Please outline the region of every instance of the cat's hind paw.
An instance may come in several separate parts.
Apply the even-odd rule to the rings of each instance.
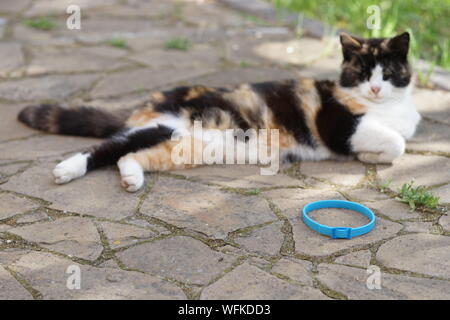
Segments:
[[[122,176],[121,179],[121,185],[129,192],[135,192],[139,190],[142,186],[144,182],[144,176],[142,175],[136,174],[134,175]]]
[[[77,178],[85,175],[87,170],[87,162],[88,154],[83,154],[79,153],[72,157],[61,162],[57,165],[53,171],[54,180],[56,184],[64,184],[69,182]]]
[[[144,182],[144,175],[143,170],[139,163],[138,163],[133,159],[130,158],[126,159],[126,158],[120,160],[118,164],[120,172],[121,178],[121,185],[129,192],[135,192],[139,190],[143,186]]]

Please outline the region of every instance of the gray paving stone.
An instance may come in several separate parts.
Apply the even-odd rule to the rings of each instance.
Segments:
[[[418,233],[416,232],[423,233],[428,233],[431,229],[433,225],[433,223],[431,222],[404,222],[403,224],[405,227],[404,231],[409,232],[413,232]]]
[[[0,45],[0,77],[5,77],[9,76],[12,72],[17,70],[24,65],[24,56],[22,50],[22,44],[15,42],[2,42]]]
[[[84,151],[93,145],[98,144],[99,139],[66,136],[50,135],[38,135],[38,131],[26,129],[26,132],[34,132],[37,136],[26,139],[20,139],[4,143],[2,146],[8,151],[4,153],[0,153],[0,159],[17,160],[33,160],[45,157],[53,157],[71,152],[80,151]],[[26,127],[20,123],[15,123],[19,127]]]
[[[450,204],[450,184],[447,184],[431,190],[432,194],[439,197],[439,203],[445,204]],[[1,172],[1,168],[0,170]]]
[[[414,180],[417,187],[419,185],[432,186],[450,182],[450,159],[439,156],[426,156],[420,155],[406,154],[395,160],[393,165],[378,165],[377,168],[378,176],[381,181],[388,181],[390,178],[392,181],[389,187],[395,191],[405,183],[408,183]]]
[[[224,56],[225,60],[234,64],[239,65],[243,62],[256,65],[265,64],[286,65],[286,62],[280,56],[276,59],[267,54],[268,49],[268,45],[282,41],[290,40],[293,37],[283,28],[280,34],[259,36],[256,30],[252,30],[246,34],[239,34],[233,35],[227,39],[227,41],[223,43]]]
[[[48,253],[38,252],[33,252],[24,256],[9,266],[12,269],[24,277],[31,286],[43,294],[44,299],[53,300],[67,299],[88,300],[121,299],[184,299],[186,298],[181,289],[172,284],[155,277],[136,272],[126,271],[108,268],[97,268],[78,264],[72,261],[61,258]],[[80,289],[68,289],[67,284],[70,280],[69,277],[74,274],[67,273],[69,266],[79,267],[81,278]]]
[[[89,11],[89,16],[94,18],[98,16],[100,17],[129,18],[154,18],[158,19],[165,18],[169,18],[171,14],[174,14],[173,10],[176,6],[174,2],[168,1],[150,1],[130,0],[123,4],[116,4],[102,7],[97,9],[93,9]]]
[[[0,111],[2,115],[0,119],[0,141],[4,141],[21,138],[27,137],[37,133],[38,131],[32,130],[21,124],[16,120],[18,114],[22,108],[26,106],[25,104],[14,104],[0,104]],[[8,153],[8,149],[2,149],[0,152],[0,158],[7,158],[4,153]]]
[[[353,161],[347,161],[343,162],[335,161],[319,161],[313,162],[307,161],[309,162],[302,162],[300,169],[301,173],[307,176],[310,176],[321,179],[324,179],[338,185],[353,186],[357,184],[364,176],[365,172],[365,168],[361,162]]]
[[[414,98],[419,112],[424,116],[450,125],[450,93],[445,91],[438,90],[434,90],[420,89],[416,88],[414,94]]]
[[[154,238],[157,234],[150,230],[126,224],[106,222],[101,222],[100,224],[108,239],[110,247],[114,249],[133,244],[143,239],[149,239]]]
[[[385,200],[389,198],[386,194],[380,192],[373,189],[363,188],[359,189],[351,190],[342,190],[352,199],[362,202],[374,202],[382,200]]]
[[[8,248],[1,251],[0,252],[0,265],[8,266],[18,260],[25,255],[31,252],[31,250],[24,249],[18,248]]]
[[[0,208],[0,220],[6,219],[15,215],[36,209],[40,205],[26,198],[21,197],[8,193],[0,193],[0,203],[2,204]]]
[[[292,260],[285,258],[283,258],[276,263],[272,268],[271,272],[281,274],[291,279],[299,282],[303,284],[313,286],[313,280],[311,270],[312,272],[312,263],[308,261],[302,260]]]
[[[85,54],[91,56],[107,58],[111,59],[116,58],[122,58],[128,54],[128,51],[121,48],[112,47],[112,46],[106,44],[102,44],[100,45],[81,47],[77,48],[79,53]]]
[[[182,175],[196,181],[211,183],[226,187],[235,188],[250,188],[254,189],[268,187],[287,187],[304,186],[304,183],[298,180],[281,173],[274,176],[272,175],[261,175],[260,167],[253,165],[210,165],[191,169],[174,171],[174,173]]]
[[[26,168],[30,163],[28,162],[14,162],[10,163],[5,163],[0,165],[0,175],[9,176],[13,175],[22,170]],[[0,162],[1,164],[1,160]]]
[[[422,151],[445,152],[450,153],[450,124],[443,124],[430,121],[424,118],[419,124],[416,133],[412,139],[407,143],[407,149]]]
[[[371,256],[371,252],[368,250],[360,250],[362,251],[358,251],[347,254],[339,257],[335,259],[335,263],[350,265],[361,267],[368,267],[370,264]]]
[[[166,68],[191,68],[204,69],[205,67],[214,68],[219,63],[220,57],[220,52],[215,46],[204,44],[196,44],[187,51],[173,50],[154,48],[151,50],[141,52],[129,56],[129,59],[133,60],[159,70],[162,70]]]
[[[271,201],[280,209],[282,214],[286,217],[295,219],[301,216],[301,211],[305,205],[311,202],[322,200],[334,199],[341,200],[345,200],[345,198],[339,193],[335,191],[327,190],[299,189],[275,189],[267,192],[263,192],[262,195]]]
[[[411,211],[410,207],[406,204],[394,199],[387,199],[383,200],[374,202],[364,202],[364,204],[382,214],[394,220],[403,220],[408,219],[417,218],[421,215],[415,211]]]
[[[219,6],[212,2],[205,1],[201,2],[189,2],[184,4],[182,11],[183,18],[186,22],[208,29],[217,29],[222,30],[227,27],[243,27],[252,24],[253,22],[246,20],[244,16],[235,11]]]
[[[375,228],[370,232],[366,234],[349,240],[345,239],[332,239],[326,236],[324,236],[314,231],[305,225],[299,217],[291,220],[296,252],[300,254],[305,254],[315,256],[325,256],[345,249],[356,248],[388,238],[395,236],[402,227],[400,224],[392,222],[379,218],[377,219]],[[331,214],[322,222],[328,225],[338,224],[335,218]],[[354,216],[348,218],[347,223],[355,223]]]
[[[83,90],[88,89],[98,77],[97,75],[73,75],[69,76],[53,75],[52,75],[41,78],[33,78],[4,82],[0,83],[0,98],[11,100],[33,101],[34,102],[40,100],[61,99],[68,98]]]
[[[32,295],[23,287],[17,281],[4,267],[0,266],[0,300],[29,300],[33,299]]]
[[[125,61],[98,55],[92,54],[84,50],[73,48],[64,49],[60,50],[39,48],[31,51],[33,58],[27,67],[26,71],[28,75],[40,75],[54,73],[65,73],[74,72],[78,73],[85,72],[93,72],[114,70],[134,65]],[[81,60],[83,63],[79,64]]]
[[[366,269],[356,268],[339,265],[325,264],[318,265],[318,272],[317,279],[330,288],[345,295],[350,299],[356,299],[377,300],[384,299],[389,300],[393,299],[398,300],[411,299],[409,300],[422,299],[449,299],[450,295],[448,289],[448,281],[436,280],[381,273],[380,285],[382,289],[368,289],[366,282],[370,274],[367,273]]]
[[[56,26],[54,30],[48,31],[38,30],[27,26],[22,23],[16,23],[12,28],[13,35],[15,40],[20,42],[24,44],[40,46],[59,45],[57,46],[70,45],[74,45],[75,43],[77,31],[71,30],[69,34],[65,35],[60,31],[66,30],[66,20],[65,18],[49,18]]]
[[[89,99],[75,98],[68,103],[72,106],[86,105],[98,108],[109,110],[118,110],[129,109],[134,107],[140,105],[148,100],[149,94],[148,90],[143,92],[140,92],[128,94],[118,97],[110,97],[95,99]]]
[[[40,221],[49,220],[51,220],[50,219],[45,212],[45,210],[44,209],[40,209],[36,211],[25,215],[21,217],[16,219],[16,223],[32,223]]]
[[[198,68],[194,69],[184,67],[186,68],[173,68],[156,71],[152,69],[142,69],[131,71],[118,72],[107,76],[98,82],[90,94],[94,98],[98,98],[114,96],[134,92],[152,89],[153,88],[174,83],[214,71],[214,69],[208,68]],[[154,77],[156,73],[159,77]]]
[[[39,0],[41,1],[34,2],[32,6],[25,12],[25,16],[29,16],[54,15],[64,15],[68,6],[74,3],[73,1],[67,0],[61,0],[57,1],[49,0]],[[115,0],[79,0],[75,3],[82,9],[88,9],[111,4],[115,3]]]
[[[0,12],[3,13],[16,13],[21,11],[27,7],[30,4],[31,0],[2,0],[0,3]]]
[[[254,68],[256,67],[243,68],[232,68],[209,75],[199,77],[190,82],[194,84],[207,84],[211,86],[229,86],[238,85],[242,83],[251,83],[278,80],[282,80],[295,78],[295,73],[289,70],[265,67]]]
[[[338,70],[341,58],[340,51],[335,42],[329,44],[327,41],[323,41],[313,38],[304,37],[299,39],[289,39],[285,41],[266,41],[262,40],[255,50],[259,54],[263,56],[279,63],[284,63],[294,65],[303,66],[301,67],[307,66],[319,60],[322,65],[323,63],[323,56],[326,52],[326,50],[337,52],[335,59],[332,60],[335,66],[329,68],[332,70]],[[330,46],[329,50],[326,46]]]
[[[450,232],[450,215],[448,214],[444,215],[439,219],[439,224],[448,232]]]
[[[284,236],[281,232],[282,222],[276,222],[264,227],[257,229],[246,235],[235,239],[235,242],[241,245],[249,250],[257,252],[264,255],[274,255],[278,254],[284,239]]]
[[[155,274],[161,277],[173,278],[185,283],[200,284],[207,284],[229,268],[235,258],[212,250],[200,241],[187,237],[179,236],[161,240],[136,246],[121,252],[117,253],[118,258],[128,267]]]
[[[12,226],[4,224],[0,224],[0,232],[6,232],[13,228]],[[4,242],[0,240],[0,244],[1,244]]]
[[[10,232],[16,234],[29,241],[37,243],[52,250],[63,253],[67,255],[83,258],[89,260],[94,260],[99,256],[103,249],[100,242],[100,238],[97,230],[93,223],[88,218],[68,217],[49,222],[47,222],[16,228],[9,231]]]
[[[120,184],[119,175],[113,171],[108,169],[95,171],[80,179],[75,180],[65,185],[57,185],[53,182],[52,171],[55,164],[52,160],[51,162],[41,163],[34,167],[27,170],[19,175],[10,178],[8,182],[2,185],[2,189],[20,192],[52,202],[50,207],[56,209],[115,220],[119,220],[132,215],[136,206],[138,201],[139,193],[135,194],[131,194],[124,191]]]
[[[450,237],[430,234],[418,233],[419,234],[404,235],[391,240],[382,245],[377,252],[377,260],[385,266],[407,271],[415,272],[428,275],[450,279]]]
[[[160,177],[147,198],[141,208],[141,212],[146,215],[157,218],[174,225],[185,228],[190,228],[202,232],[214,238],[225,238],[229,232],[246,227],[261,224],[267,222],[273,221],[277,218],[270,209],[268,204],[257,197],[251,196],[245,196],[235,193],[222,191],[217,188],[183,180]]]
[[[160,49],[164,47],[167,41],[177,38],[186,38],[192,43],[197,44],[195,43],[208,42],[205,40],[218,40],[215,38],[224,38],[223,33],[216,33],[205,30],[204,31],[192,26],[187,26],[181,23],[172,24],[168,27],[167,24],[161,24],[155,23],[151,28],[147,28],[143,32],[136,34],[132,37],[127,38],[127,47],[131,49],[134,52],[144,52],[142,51],[150,52],[154,49]],[[211,39],[208,39],[208,35]]]
[[[295,286],[246,263],[236,268],[214,283],[207,287],[203,290],[200,299],[205,300],[242,300],[248,299],[257,300],[263,299],[272,300],[287,300],[322,299],[328,298],[318,290],[310,287]]]
[[[0,17],[0,39],[4,37],[6,29],[6,26],[8,22],[8,20],[2,17]]]
[[[82,20],[82,29],[75,32],[66,28],[59,28],[57,34],[60,38],[84,43],[87,44],[103,44],[114,38],[120,38],[126,40],[136,38],[143,39],[149,33],[156,24],[152,19],[129,19],[101,17],[94,17],[91,19],[86,19]]]

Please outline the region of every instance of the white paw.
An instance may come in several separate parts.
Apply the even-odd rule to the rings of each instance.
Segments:
[[[121,185],[129,192],[135,192],[143,186],[144,182],[144,173],[142,168],[138,162],[130,158],[126,158],[128,159],[123,159],[119,160],[118,164],[121,176]]]
[[[362,152],[363,153],[358,153],[358,159],[363,162],[366,163],[376,164],[391,163],[394,159],[394,157],[388,154],[384,153],[380,153]]]
[[[57,165],[53,171],[54,178],[56,184],[62,184],[67,183],[74,179],[85,175],[87,170],[87,159],[89,156],[89,154],[83,154],[79,153],[72,157],[61,162]]]
[[[135,192],[141,188],[144,182],[144,178],[143,174],[135,174],[137,175],[133,175],[123,176],[121,178],[121,185],[129,192]]]

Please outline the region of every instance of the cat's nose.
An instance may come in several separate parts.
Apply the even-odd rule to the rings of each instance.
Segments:
[[[378,94],[380,92],[381,88],[378,86],[371,86],[371,91],[376,94]]]

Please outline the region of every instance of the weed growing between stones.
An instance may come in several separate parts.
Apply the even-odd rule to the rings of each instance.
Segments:
[[[413,212],[419,204],[427,208],[436,209],[439,202],[439,197],[435,196],[429,191],[427,187],[421,186],[413,187],[413,182],[409,182],[411,183],[406,183],[401,187],[399,191],[399,195],[396,199],[402,202],[408,203]]]

